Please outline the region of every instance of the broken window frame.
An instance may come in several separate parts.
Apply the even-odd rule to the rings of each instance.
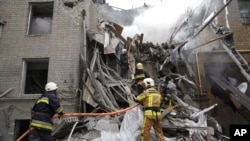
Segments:
[[[243,25],[250,25],[250,0],[238,0],[238,3],[240,15],[241,21]]]
[[[73,8],[74,7],[74,3],[72,2],[64,2],[64,6],[68,7],[69,8]]]
[[[23,59],[22,66],[23,69],[22,70],[21,87],[21,95],[33,95],[42,94],[44,90],[44,87],[47,82],[48,78],[49,66],[49,59],[47,58],[38,58],[34,59],[29,58],[27,59]],[[29,92],[27,93],[26,87],[28,71],[29,71],[28,66],[29,68],[29,63],[32,63],[34,66],[34,63],[38,63],[36,65],[41,66],[39,67],[44,68],[39,70],[41,71],[45,69],[47,70],[46,83],[45,81],[43,85],[39,85],[42,87],[40,87],[40,91],[35,93],[29,93]],[[45,67],[41,65],[43,65],[45,64],[43,63],[47,63],[47,66]]]
[[[30,3],[29,4],[29,11],[28,18],[27,31],[26,35],[44,35],[51,34],[52,28],[53,19],[54,2],[44,2],[40,3],[42,2],[36,3],[32,2]],[[38,19],[39,17],[41,18],[42,16],[42,19],[46,18],[50,18],[51,20],[51,21],[48,27],[49,27],[48,31],[46,33],[44,29],[43,32],[35,31],[33,27],[34,21],[35,23],[34,18]],[[40,15],[38,14],[34,15],[34,10],[35,8],[33,7],[38,6],[36,7],[41,6],[39,7],[43,9],[47,6],[46,5],[48,6],[52,6],[53,8],[52,7],[51,11],[43,13],[43,16],[41,13]],[[43,10],[41,11],[45,11],[47,10]],[[44,21],[46,21],[45,19]],[[38,29],[40,29],[39,27]]]

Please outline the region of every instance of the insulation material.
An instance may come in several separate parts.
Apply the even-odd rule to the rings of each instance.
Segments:
[[[105,32],[104,35],[104,48],[106,48],[109,44],[110,38],[108,32]]]
[[[106,47],[104,45],[104,54],[109,54],[116,53],[116,51],[115,50],[120,41],[118,38],[112,38],[110,42]]]
[[[116,133],[108,131],[102,131],[101,134],[101,140],[104,141],[136,141],[134,137],[132,136],[130,132],[126,131],[121,131],[118,133]]]
[[[136,130],[138,130],[142,123],[143,119],[143,114],[142,107],[138,107],[140,106],[136,107],[129,111],[127,111],[124,117],[123,121],[121,125],[120,131],[125,131],[127,130],[131,132],[131,134],[136,132]]]

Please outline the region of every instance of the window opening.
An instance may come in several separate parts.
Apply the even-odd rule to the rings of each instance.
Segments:
[[[65,2],[64,5],[70,8],[73,8],[74,7],[74,3],[72,2]]]
[[[249,26],[250,22],[250,0],[238,0],[240,13],[240,17],[242,22],[242,24],[248,24]]]
[[[28,35],[37,34],[50,34],[51,32],[52,23],[53,15],[53,3],[30,3],[29,19],[28,30]]]
[[[46,83],[47,83],[48,71],[48,59],[44,60],[26,60],[26,70],[25,81],[24,94],[40,94],[44,92],[44,88]]]

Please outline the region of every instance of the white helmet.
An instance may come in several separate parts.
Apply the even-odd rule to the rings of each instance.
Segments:
[[[45,90],[48,91],[52,91],[57,89],[58,88],[56,83],[52,82],[48,82],[45,87]]]
[[[143,84],[144,83],[146,87],[150,87],[155,86],[154,84],[154,80],[151,78],[146,78],[143,80]]]
[[[127,52],[127,49],[122,49],[122,52],[123,54]]]

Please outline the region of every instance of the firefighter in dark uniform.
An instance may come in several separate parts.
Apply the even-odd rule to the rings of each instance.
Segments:
[[[42,94],[35,103],[32,109],[31,114],[31,121],[30,125],[33,130],[31,130],[29,137],[29,141],[35,141],[33,140],[42,141],[50,141],[51,139],[51,133],[53,129],[53,125],[52,118],[55,114],[58,114],[60,119],[60,117],[65,113],[63,113],[63,109],[56,94],[57,88],[58,88],[56,83],[52,82],[50,82],[46,84],[45,89],[45,93]]]
[[[128,73],[129,67],[128,58],[126,52],[127,54],[127,50],[125,49],[126,48],[122,49],[122,54],[120,56],[120,66],[121,70],[120,74],[122,78],[127,79],[128,79]]]
[[[230,34],[226,36],[225,36],[222,40],[225,45],[231,49],[232,53],[235,53],[236,52],[235,48],[234,37],[233,38],[234,33],[226,26],[222,26],[222,25],[218,27],[216,34],[222,34],[220,35]]]
[[[143,81],[145,78],[149,78],[150,77],[148,73],[145,71],[144,70],[142,63],[137,63],[136,68],[135,76],[134,77],[136,78],[134,78],[136,82],[137,87],[137,91],[138,93],[136,94],[141,94],[143,92],[144,88],[142,85]]]
[[[163,109],[167,108],[172,107],[172,103],[173,105],[172,101],[172,97],[170,91],[170,90],[165,83],[166,82],[162,82],[160,85],[159,91],[162,95],[162,99],[161,108],[165,108]]]
[[[141,141],[149,141],[150,137],[150,131],[151,127],[153,127],[155,131],[157,137],[159,141],[164,141],[164,137],[162,129],[162,123],[160,107],[162,99],[162,95],[155,89],[154,80],[151,78],[146,78],[143,80],[143,84],[145,88],[145,91],[141,94],[136,97],[136,101],[142,104],[144,108],[143,107],[144,112],[144,116],[142,128],[142,136]]]

